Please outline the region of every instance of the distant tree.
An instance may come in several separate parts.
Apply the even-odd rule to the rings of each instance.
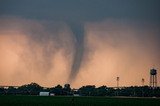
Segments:
[[[9,87],[7,90],[7,94],[15,94],[13,95],[17,94],[17,89],[13,87]]]
[[[86,85],[88,86],[84,86],[80,88],[79,87],[78,93],[79,91],[80,95],[85,96],[94,96],[96,94],[95,89],[95,85]]]
[[[156,97],[160,97],[160,87],[157,87],[154,92],[154,94]]]
[[[101,86],[97,88],[96,89],[96,96],[106,96],[107,94],[107,87],[105,86]]]
[[[118,89],[114,91],[117,92],[117,90],[118,90],[118,96],[133,96],[134,94],[134,88],[132,87],[127,88],[129,87],[124,87],[126,88],[122,88]]]
[[[27,85],[22,85],[22,86],[18,88],[18,91],[22,94],[27,94],[34,95],[38,95],[41,90],[42,92],[43,88],[44,87],[42,87],[36,83],[32,83]]]
[[[6,93],[4,88],[0,88],[0,95],[4,95]]]
[[[66,95],[71,95],[71,89],[70,84],[65,84],[63,90],[63,94]]]
[[[107,90],[106,96],[115,96],[115,89],[111,88],[107,88],[106,90]]]
[[[56,95],[63,95],[63,87],[60,85],[58,85],[52,88],[51,89],[51,93],[54,93]]]

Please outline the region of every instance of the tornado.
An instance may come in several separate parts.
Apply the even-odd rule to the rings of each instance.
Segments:
[[[69,23],[71,30],[72,30],[75,41],[74,42],[74,49],[75,51],[73,57],[73,62],[71,68],[71,73],[70,71],[68,82],[71,83],[76,79],[77,75],[79,72],[82,62],[84,54],[84,26],[83,28],[82,24]]]

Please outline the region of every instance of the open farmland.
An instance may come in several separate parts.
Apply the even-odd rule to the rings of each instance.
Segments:
[[[69,97],[61,97],[54,96],[56,97],[48,96],[14,96],[0,96],[0,106],[159,106],[160,104],[160,99],[156,98],[121,98],[103,97]]]

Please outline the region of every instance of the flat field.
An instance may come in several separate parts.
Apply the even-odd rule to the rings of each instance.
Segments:
[[[0,106],[160,106],[160,99],[156,98],[130,98],[122,97],[118,98],[110,97],[81,97],[63,96],[0,96]]]

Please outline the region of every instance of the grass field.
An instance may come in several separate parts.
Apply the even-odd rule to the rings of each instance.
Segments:
[[[37,96],[0,96],[0,106],[160,106],[160,99],[154,98],[121,98],[103,97],[55,97],[47,96],[49,97]]]

